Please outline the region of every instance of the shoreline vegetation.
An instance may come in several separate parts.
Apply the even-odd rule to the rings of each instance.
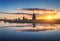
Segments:
[[[22,19],[18,18],[19,19],[16,18],[12,20],[13,19],[9,19],[3,18],[5,19],[0,19],[0,21],[4,21],[5,24],[5,22],[14,23],[30,23],[37,24],[35,23],[47,24],[60,24],[60,19],[51,19],[51,17],[47,17],[50,19],[36,19],[36,14],[33,13],[32,15],[32,19],[28,19],[23,16],[23,18]]]
[[[56,24],[60,24],[60,19],[47,20],[43,19],[38,20],[34,18],[30,19],[30,20],[24,17],[22,18],[24,19],[18,19],[20,18],[11,20],[9,19],[4,18],[6,19],[0,19],[1,22],[2,20],[5,24],[6,22],[11,23],[32,23],[33,28],[25,29],[17,29],[19,30],[15,29],[15,31],[40,31],[53,30],[57,30],[57,28],[55,27],[48,28],[50,27],[46,28],[42,28],[42,30],[39,26],[39,28],[37,27],[36,29],[36,25],[37,23],[42,24],[50,24],[51,25]],[[17,25],[16,27],[18,27]],[[8,25],[8,27],[9,27],[9,26]],[[14,27],[14,26],[13,25],[13,27]],[[19,27],[20,27],[20,26],[19,25]]]
[[[56,19],[50,20],[43,20],[45,19],[36,20],[28,19],[30,20],[26,19],[20,19],[22,20],[18,19],[11,20],[7,19],[0,19],[0,21],[4,21],[5,24],[5,22],[14,23],[39,23],[50,24],[60,24],[60,19]]]

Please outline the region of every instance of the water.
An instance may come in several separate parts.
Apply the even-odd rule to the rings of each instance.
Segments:
[[[2,20],[0,23],[0,40],[3,41],[3,40],[6,41],[4,40],[9,41],[21,41],[19,40],[24,41],[22,40],[27,41],[59,41],[60,39],[60,24],[35,24],[35,28],[32,23],[27,23],[29,24],[25,23],[26,24],[21,23],[21,24],[16,23],[12,23],[8,24],[10,23],[4,23]]]

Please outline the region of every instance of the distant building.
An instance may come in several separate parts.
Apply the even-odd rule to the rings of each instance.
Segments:
[[[20,18],[17,19],[20,20]]]
[[[6,20],[6,18],[3,19]]]
[[[34,14],[33,13],[32,20],[36,20],[36,15]]]
[[[23,17],[23,20],[27,20],[27,18]]]

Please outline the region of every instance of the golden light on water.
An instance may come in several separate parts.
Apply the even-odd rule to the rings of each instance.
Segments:
[[[52,25],[47,24],[44,26],[45,25],[41,26],[37,26],[34,28],[30,27],[26,28],[28,27],[22,28],[16,28],[18,27],[14,28],[13,29],[13,30],[18,31],[24,31],[33,30],[38,31],[36,30],[40,31],[51,30],[60,30],[60,26],[56,24]]]

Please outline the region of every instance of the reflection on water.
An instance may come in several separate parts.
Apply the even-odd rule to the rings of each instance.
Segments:
[[[0,28],[8,28],[15,31],[40,31],[53,30],[60,30],[60,24],[45,24],[33,23],[5,23],[2,21],[0,21]]]
[[[53,41],[57,41],[60,40],[60,24],[38,24],[40,23],[36,24],[28,23],[29,24],[26,23],[22,24],[24,23],[18,24],[20,23],[4,23],[3,21],[1,22],[0,23],[0,40],[5,41],[6,40],[7,41],[11,41],[9,40],[13,41],[17,40],[16,41],[20,40],[19,41],[23,40],[21,41],[25,40],[23,41],[27,40],[30,41],[31,39],[31,41],[35,40],[46,41],[51,41],[49,40]]]

